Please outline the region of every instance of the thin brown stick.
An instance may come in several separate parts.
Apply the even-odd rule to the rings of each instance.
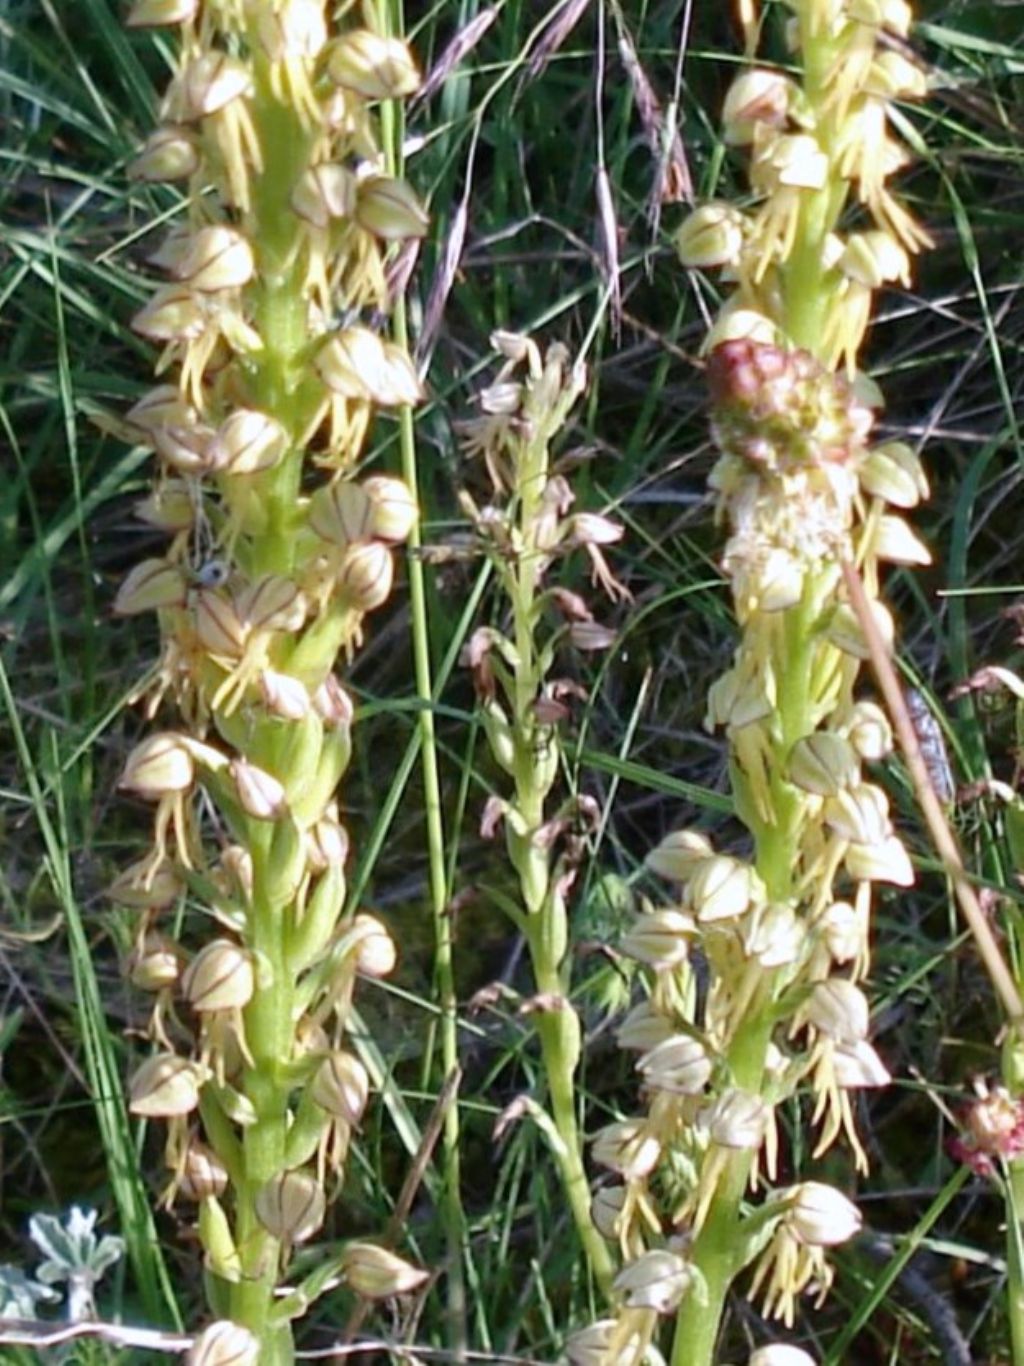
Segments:
[[[917,800],[937,853],[950,878],[964,919],[974,939],[980,956],[1008,1017],[1015,1022],[1024,1018],[1024,1003],[971,883],[954,835],[933,787],[889,652],[879,630],[858,571],[850,561],[843,561],[842,570],[851,604],[864,633],[876,677],[894,725],[913,785]]]

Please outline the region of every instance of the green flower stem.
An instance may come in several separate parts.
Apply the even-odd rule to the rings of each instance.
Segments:
[[[557,1008],[540,1010],[537,1025],[552,1117],[560,1142],[556,1157],[569,1205],[589,1266],[603,1294],[608,1297],[616,1268],[608,1245],[593,1223],[574,1081],[581,1054],[581,1026],[569,999],[571,961],[567,954],[569,930],[567,912],[562,898],[554,894],[548,857],[533,845],[530,838],[544,823],[544,799],[551,780],[540,771],[533,707],[543,681],[536,650],[537,597],[544,558],[534,539],[549,467],[548,432],[541,432],[524,444],[517,467],[518,519],[524,548],[511,575],[505,576],[512,600],[517,665],[514,671],[516,756],[515,761],[516,806],[526,825],[526,837],[511,836],[526,914],[526,937],[537,993],[558,1002]]]
[[[1009,1322],[1013,1366],[1024,1364],[1024,1160],[1017,1159],[1007,1163],[1006,1217],[1007,1225],[1007,1314]]]
[[[741,1266],[736,1250],[743,1244],[739,1235],[742,1202],[749,1178],[753,1158],[750,1152],[738,1151],[730,1155],[705,1222],[693,1246],[691,1259],[699,1274],[703,1295],[689,1294],[684,1299],[677,1315],[670,1366],[713,1366],[728,1291]],[[753,1092],[761,1092],[767,1049],[774,1021],[763,1000],[768,993],[762,991],[738,1031],[729,1052],[728,1063],[737,1084]]]

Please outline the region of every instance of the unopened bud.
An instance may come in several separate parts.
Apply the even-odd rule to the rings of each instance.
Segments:
[[[307,688],[299,679],[268,669],[261,672],[259,680],[262,694],[267,708],[273,715],[288,721],[300,721],[310,714],[313,707]]]
[[[675,1036],[675,1030],[671,1021],[653,1007],[648,999],[640,1002],[629,1011],[616,1031],[616,1039],[621,1049],[648,1053],[659,1044]]]
[[[292,193],[291,206],[298,216],[317,228],[326,229],[333,220],[348,219],[354,216],[356,203],[357,183],[355,175],[341,164],[327,162],[307,169],[299,178]]]
[[[195,1340],[185,1360],[185,1366],[257,1366],[260,1354],[260,1344],[257,1338],[247,1329],[231,1321],[223,1320],[211,1324]]]
[[[399,39],[384,36],[367,29],[356,29],[347,33],[334,45],[327,62],[328,75],[334,83],[369,100],[398,99],[415,93],[420,84],[420,76],[407,45]]]
[[[664,1249],[656,1249],[644,1253],[625,1265],[615,1278],[613,1288],[627,1309],[647,1309],[663,1315],[671,1313],[677,1308],[692,1279],[692,1272],[687,1262],[677,1254]]]
[[[251,280],[255,272],[255,262],[252,249],[246,238],[235,229],[219,224],[213,224],[198,230],[189,242],[188,248],[180,259],[175,274],[187,283],[191,289],[204,293],[242,287]]]
[[[194,18],[198,10],[198,0],[135,0],[124,19],[125,26],[129,28],[139,28],[168,26],[186,23]]]
[[[856,844],[850,846],[845,855],[845,866],[850,876],[859,881],[879,881],[902,887],[912,886],[915,880],[914,870],[905,846],[897,836],[891,835],[880,843],[872,845]]]
[[[869,1026],[869,1005],[863,992],[854,983],[842,978],[834,977],[815,984],[808,1002],[807,1011],[808,1022],[830,1039],[840,1042],[850,1042],[866,1038]]]
[[[620,1220],[625,1204],[627,1193],[626,1187],[621,1185],[603,1186],[596,1191],[592,1199],[590,1209],[593,1222],[601,1236],[610,1241],[615,1241],[620,1235]]]
[[[863,701],[855,704],[845,727],[847,735],[857,754],[863,759],[877,762],[892,751],[892,729],[884,711],[875,703]]]
[[[819,923],[820,932],[830,956],[836,964],[842,965],[856,959],[864,949],[864,932],[861,920],[853,906],[845,902],[836,902],[827,909]]]
[[[784,1344],[770,1344],[756,1350],[749,1358],[748,1366],[816,1366],[814,1359],[806,1352],[799,1348]]]
[[[902,518],[886,514],[879,517],[874,527],[874,534],[871,541],[871,549],[878,558],[888,563],[913,566],[925,566],[931,564],[932,556],[926,545]]]
[[[186,1151],[178,1184],[178,1188],[186,1199],[198,1202],[221,1195],[227,1187],[228,1173],[223,1162],[213,1150],[197,1140],[192,1140]]]
[[[833,614],[826,632],[828,640],[842,651],[858,659],[866,660],[871,657],[865,636],[857,616],[852,607],[846,603],[840,603]],[[869,603],[870,612],[883,643],[887,648],[892,646],[895,633],[893,619],[885,605],[872,599]]]
[[[119,904],[132,908],[161,910],[173,906],[185,890],[185,883],[169,860],[163,860],[154,870],[148,857],[132,863],[118,875],[108,889],[108,895]]]
[[[907,287],[910,282],[910,260],[905,248],[887,232],[876,229],[850,235],[837,267],[844,275],[870,290],[879,289],[885,282],[900,281]]]
[[[351,546],[346,552],[338,578],[339,586],[348,602],[359,611],[368,612],[380,606],[389,598],[393,580],[393,560],[388,547],[378,540]]]
[[[683,884],[687,882],[702,861],[711,857],[714,851],[708,838],[699,832],[691,830],[679,830],[667,835],[645,858],[645,866],[653,872],[670,881]]]
[[[642,914],[622,937],[620,947],[624,954],[659,971],[664,971],[676,966],[687,959],[690,939],[694,936],[696,928],[693,918],[685,913],[670,908],[666,908]]]
[[[639,1179],[649,1174],[656,1166],[661,1153],[661,1144],[657,1137],[647,1129],[640,1120],[618,1121],[602,1128],[594,1138],[591,1148],[591,1155],[597,1164],[615,1172],[628,1182]]]
[[[354,216],[362,227],[384,241],[397,241],[423,237],[429,229],[429,218],[418,198],[406,181],[378,175],[368,177],[359,186]]]
[[[727,855],[715,855],[699,864],[687,885],[687,898],[701,924],[743,916],[752,906],[764,904],[766,893],[761,879],[749,864]]]
[[[271,821],[279,819],[287,810],[286,794],[283,785],[273,775],[240,757],[231,762],[229,771],[234,782],[239,802],[246,814],[256,820]]]
[[[855,782],[859,775],[859,766],[856,755],[848,740],[837,734],[826,731],[818,731],[797,741],[791,748],[788,765],[788,776],[790,781],[808,793],[826,797],[834,796],[845,787]]]
[[[888,802],[882,790],[870,784],[861,784],[855,787],[841,791],[838,795],[827,800],[824,807],[824,818],[830,829],[844,839],[858,843],[871,845],[882,843],[891,831],[888,815]]]
[[[207,944],[196,956],[185,973],[182,982],[182,994],[195,1011],[204,1013],[243,1008],[251,1001],[255,988],[255,977],[251,955],[239,945],[224,939],[216,939]]]
[[[673,239],[681,264],[689,269],[701,269],[735,265],[739,261],[744,241],[744,215],[730,204],[713,202],[703,205],[687,216],[675,234]]]
[[[168,183],[188,178],[198,169],[200,162],[200,153],[190,133],[179,125],[165,125],[158,128],[150,135],[137,155],[127,166],[128,174],[134,178],[151,183]]]
[[[157,801],[168,794],[190,790],[195,778],[195,764],[189,747],[180,736],[170,732],[160,732],[149,737],[134,748],[129,756],[119,782],[119,786],[135,793],[145,800]]]
[[[371,498],[364,486],[342,478],[315,491],[309,501],[308,518],[310,527],[320,538],[333,545],[345,546],[371,537],[374,510]]]
[[[187,588],[184,576],[179,568],[165,560],[153,558],[142,561],[131,570],[119,589],[112,610],[121,615],[133,615],[154,610],[181,607],[185,604]]]
[[[393,971],[397,958],[397,952],[393,939],[383,924],[372,915],[360,914],[355,917],[352,927],[355,946],[355,963],[357,972],[363,976],[375,979],[385,978]]]
[[[722,112],[723,131],[726,143],[735,146],[747,145],[753,141],[759,124],[777,128],[785,124],[794,90],[793,83],[779,72],[762,68],[753,68],[743,72],[733,81],[726,95]]]
[[[912,508],[928,496],[929,488],[919,458],[911,448],[904,443],[892,442],[871,449],[862,460],[857,471],[860,483],[866,492],[904,510]]]
[[[250,93],[252,86],[252,76],[246,63],[221,51],[211,50],[191,61],[183,72],[180,83],[185,107],[185,116],[190,119],[198,119],[217,112],[235,100]]]
[[[130,979],[139,989],[150,992],[157,992],[174,986],[180,974],[182,959],[181,951],[174,941],[161,934],[150,932],[145,937],[142,945],[132,956],[130,967]]]
[[[353,1054],[342,1051],[334,1051],[323,1060],[311,1084],[312,1099],[326,1112],[354,1127],[359,1124],[368,1101],[370,1081],[366,1068]]]
[[[314,708],[327,727],[333,728],[350,726],[354,713],[354,708],[350,698],[334,675],[330,673],[313,697]]]
[[[887,1086],[892,1080],[891,1075],[872,1045],[863,1039],[840,1044],[834,1050],[832,1062],[836,1082],[842,1089],[863,1089]]]
[[[129,1083],[129,1110],[140,1117],[168,1119],[188,1114],[197,1108],[203,1079],[200,1069],[193,1063],[172,1053],[160,1053],[146,1060],[133,1074]]]
[[[260,577],[237,597],[239,614],[252,630],[295,632],[302,628],[309,607],[305,596],[291,579],[279,574],[268,574]]]
[[[233,475],[247,475],[275,467],[282,460],[288,445],[288,434],[279,422],[265,413],[248,409],[238,409],[222,424],[208,450],[210,469]]]
[[[300,1243],[309,1239],[322,1225],[326,1204],[323,1189],[312,1175],[299,1171],[285,1171],[270,1179],[257,1193],[255,1203],[257,1217],[274,1238],[291,1243]]]
[[[675,1035],[658,1044],[638,1060],[637,1067],[648,1084],[656,1089],[683,1095],[700,1095],[710,1079],[713,1069],[712,1062],[704,1045],[697,1039],[687,1035]]]
[[[259,10],[258,27],[260,43],[268,58],[273,62],[314,60],[327,42],[327,27],[322,0],[285,0],[271,8]]]
[[[197,636],[205,650],[214,657],[229,661],[240,658],[244,650],[249,633],[247,625],[240,617],[233,602],[225,594],[212,589],[204,589],[194,594],[194,618]]]
[[[786,1224],[802,1243],[814,1247],[831,1247],[845,1242],[859,1232],[862,1225],[862,1217],[856,1206],[835,1188],[819,1182],[805,1182],[793,1188],[789,1194],[792,1202],[786,1216]]]
[[[624,1342],[619,1343],[621,1326],[616,1318],[601,1319],[574,1334],[566,1342],[566,1356],[569,1366],[626,1366],[643,1358],[644,1351],[639,1332],[632,1332]],[[619,1345],[619,1350],[613,1351],[613,1342]]]
[[[755,1150],[761,1146],[770,1117],[770,1110],[766,1102],[757,1094],[737,1088],[729,1088],[711,1106],[704,1117],[712,1141],[721,1146],[738,1150]]]
[[[158,289],[143,308],[134,315],[131,321],[132,329],[148,339],[157,342],[185,342],[197,340],[208,325],[202,304],[186,286],[170,285]]]
[[[374,476],[364,481],[362,488],[369,500],[369,533],[372,537],[391,544],[404,542],[416,524],[418,516],[417,504],[409,488],[402,480],[385,476]]]
[[[416,1289],[428,1279],[429,1272],[406,1261],[393,1252],[369,1242],[351,1242],[342,1250],[340,1270],[343,1280],[355,1294],[368,1299],[384,1299],[408,1293]]]

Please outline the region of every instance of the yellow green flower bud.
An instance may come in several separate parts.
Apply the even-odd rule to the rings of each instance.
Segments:
[[[779,72],[764,68],[751,68],[737,76],[727,91],[722,113],[723,132],[727,144],[737,146],[747,145],[754,141],[758,128],[779,128],[785,124],[796,89],[793,82]]]
[[[363,481],[362,488],[370,503],[368,535],[391,544],[397,544],[405,541],[415,526],[418,518],[417,504],[407,485],[401,480],[386,476],[373,476]]]
[[[197,120],[220,111],[236,100],[249,94],[252,88],[252,76],[246,63],[221,51],[208,51],[190,61],[183,72],[179,82],[183,107],[181,116],[188,120]]]
[[[130,754],[119,781],[119,786],[135,793],[145,800],[156,801],[171,793],[187,791],[195,781],[195,766],[192,750],[183,737],[171,732],[158,732],[142,741]]]
[[[674,1311],[691,1284],[692,1272],[686,1260],[677,1254],[664,1249],[655,1249],[646,1252],[625,1265],[615,1278],[613,1288],[627,1309],[648,1309],[664,1315]]]
[[[239,658],[244,651],[250,628],[240,617],[233,602],[224,593],[210,589],[203,589],[194,594],[193,605],[196,634],[203,647],[212,655],[219,658],[230,660]]]
[[[879,844],[887,838],[891,830],[888,813],[888,801],[881,789],[869,784],[862,784],[842,791],[825,802],[824,817],[829,827],[842,838],[862,844]]]
[[[627,1197],[626,1187],[621,1185],[601,1186],[594,1194],[590,1206],[592,1220],[599,1233],[609,1241],[617,1241],[620,1231],[620,1221]]]
[[[143,991],[156,992],[173,987],[180,975],[182,963],[182,951],[173,941],[161,934],[150,932],[145,937],[141,946],[132,954],[130,966],[130,981]]]
[[[202,1332],[193,1344],[185,1360],[185,1366],[257,1366],[260,1352],[259,1341],[249,1330],[235,1323],[226,1320],[213,1323]]]
[[[351,219],[355,216],[358,182],[355,174],[340,164],[327,162],[306,169],[296,182],[291,198],[291,205],[297,215],[316,228],[326,229],[333,220]]]
[[[334,83],[369,100],[398,99],[415,93],[420,83],[419,73],[406,44],[398,39],[384,36],[365,29],[357,29],[347,33],[332,46],[327,64],[327,73]]]
[[[128,172],[133,178],[154,183],[166,183],[189,178],[198,170],[200,163],[200,154],[192,136],[187,129],[176,125],[164,125],[154,131],[127,167]]]
[[[187,969],[182,980],[182,995],[196,1012],[205,1013],[243,1008],[252,998],[255,987],[255,976],[251,954],[239,945],[224,939],[214,939],[202,948]]]
[[[384,241],[400,241],[424,236],[429,228],[429,217],[411,187],[404,181],[385,176],[369,176],[359,184],[355,208],[355,218],[362,227]]]
[[[835,796],[845,787],[856,781],[859,775],[859,766],[856,754],[848,740],[838,734],[826,731],[818,731],[797,741],[790,752],[788,767],[789,780],[806,792],[825,797]]]
[[[364,1066],[353,1054],[343,1051],[334,1051],[324,1058],[311,1083],[311,1098],[326,1112],[354,1127],[359,1124],[368,1101],[370,1080]]]
[[[786,1224],[802,1243],[814,1247],[832,1247],[847,1241],[860,1231],[863,1221],[858,1208],[835,1188],[818,1182],[805,1182],[793,1188],[788,1195],[789,1206],[785,1218]]]
[[[265,821],[276,821],[288,810],[284,786],[274,776],[243,758],[239,757],[231,761],[229,772],[234,783],[239,803],[246,814],[256,820]]]
[[[691,269],[702,269],[737,265],[743,249],[745,219],[742,213],[730,204],[712,202],[703,205],[687,216],[674,235],[673,240],[681,265]]]
[[[173,1118],[189,1114],[198,1107],[200,1089],[203,1083],[203,1074],[196,1064],[171,1053],[159,1053],[144,1061],[133,1075],[129,1083],[129,1108],[132,1114],[147,1118]]]
[[[355,917],[351,930],[357,972],[366,977],[377,979],[386,977],[393,971],[397,960],[397,951],[393,939],[383,924],[372,915],[360,914]]]
[[[879,761],[892,751],[892,730],[885,712],[876,704],[866,701],[861,701],[855,704],[844,727],[848,738],[857,754],[864,760]]]
[[[766,898],[765,888],[751,865],[727,855],[715,855],[698,865],[687,885],[687,900],[701,924],[743,916],[752,906],[763,904]]]
[[[819,1032],[836,1041],[854,1041],[866,1038],[869,1026],[869,1006],[863,992],[853,983],[843,978],[833,977],[815,984],[807,1004],[807,1020]]]
[[[124,19],[125,27],[138,28],[168,26],[181,24],[191,21],[198,12],[199,0],[135,0]]]
[[[657,1044],[640,1058],[636,1065],[648,1085],[660,1090],[682,1095],[701,1095],[711,1076],[714,1067],[705,1046],[697,1039],[688,1035],[674,1035]]]
[[[322,1224],[326,1205],[323,1189],[313,1175],[300,1171],[285,1171],[272,1178],[257,1193],[255,1204],[256,1212],[262,1224],[274,1237],[289,1243],[300,1243],[312,1237]]]
[[[762,1096],[735,1086],[723,1092],[702,1117],[712,1141],[722,1147],[741,1150],[756,1150],[763,1141],[771,1113],[770,1108]]]
[[[191,239],[174,272],[177,277],[187,283],[190,289],[205,293],[215,293],[228,289],[240,288],[252,279],[256,267],[252,248],[241,232],[220,224],[200,228]]]
[[[121,615],[131,615],[160,609],[183,607],[186,601],[187,585],[184,576],[179,568],[162,559],[146,559],[133,567],[119,589],[113,605],[113,611]]]
[[[872,448],[862,460],[858,468],[858,478],[865,491],[903,509],[914,508],[929,492],[929,487],[918,457],[906,443],[892,442]]]
[[[222,1195],[228,1183],[228,1171],[220,1158],[210,1147],[192,1138],[185,1153],[177,1189],[185,1198],[197,1202]]]
[[[374,511],[370,497],[364,486],[342,478],[317,490],[310,499],[308,513],[309,526],[318,536],[332,544],[343,547],[370,537]]]
[[[377,540],[353,545],[346,551],[338,577],[338,584],[347,602],[361,612],[371,611],[386,602],[391,592],[394,571],[392,555],[387,546]]]
[[[617,1121],[602,1128],[595,1137],[591,1146],[591,1154],[595,1163],[616,1173],[627,1181],[637,1180],[649,1174],[655,1167],[661,1154],[661,1142],[640,1120]]]
[[[662,909],[648,912],[640,916],[621,939],[621,950],[628,956],[648,965],[656,971],[666,971],[685,961],[689,952],[689,944],[695,932],[695,922],[691,916],[674,909]]]
[[[409,1293],[423,1284],[430,1277],[427,1271],[413,1265],[389,1250],[369,1242],[349,1242],[343,1250],[340,1261],[340,1273],[345,1283],[355,1294],[368,1299],[383,1299]]]
[[[712,856],[714,852],[710,840],[700,832],[691,830],[681,830],[670,833],[647,855],[644,861],[648,869],[671,882],[684,883],[690,878],[700,863]]]
[[[265,413],[248,409],[238,409],[231,414],[220,427],[208,450],[208,461],[212,470],[234,475],[246,475],[273,468],[281,461],[288,447],[288,434],[279,422]]]
[[[845,865],[848,873],[856,880],[871,881],[880,881],[903,887],[912,886],[915,881],[913,867],[904,845],[896,835],[890,835],[882,842],[874,845],[860,844],[851,845],[845,855]]]

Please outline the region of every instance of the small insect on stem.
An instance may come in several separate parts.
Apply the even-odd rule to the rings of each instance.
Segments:
[[[942,729],[923,694],[916,689],[908,688],[905,694],[907,709],[918,740],[921,754],[933,788],[940,802],[946,805],[953,805],[956,794],[956,786]]]

